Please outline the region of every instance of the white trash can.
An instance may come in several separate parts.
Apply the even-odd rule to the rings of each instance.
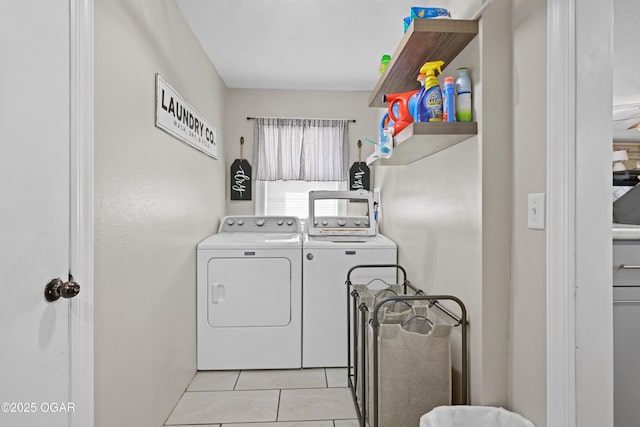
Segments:
[[[520,415],[498,407],[457,405],[455,406],[440,406],[423,415],[420,419],[420,427],[536,427],[533,423]]]

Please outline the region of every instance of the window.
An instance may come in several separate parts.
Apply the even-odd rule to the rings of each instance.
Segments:
[[[346,182],[328,181],[256,181],[256,197],[255,210],[256,215],[277,215],[296,216],[303,220],[307,219],[309,212],[309,206],[308,195],[309,191],[330,190],[330,191],[345,190],[347,186]],[[333,216],[344,215],[344,205],[339,205],[337,202],[330,205],[322,205],[326,212],[318,212],[317,214],[324,216]]]
[[[284,215],[297,216],[303,220],[308,217],[308,191],[327,190],[345,190],[347,186],[348,132],[348,124],[346,120],[278,118],[256,118],[254,130],[255,134],[254,156],[256,192],[256,215]],[[327,206],[325,216],[339,216],[345,208],[336,204]]]

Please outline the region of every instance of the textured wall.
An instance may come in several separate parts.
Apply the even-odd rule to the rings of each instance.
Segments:
[[[244,158],[248,158],[252,166],[254,122],[245,117],[290,117],[344,119],[355,119],[357,123],[349,123],[349,149],[350,153],[349,166],[358,159],[357,140],[366,137],[377,141],[376,110],[368,107],[369,92],[331,91],[267,90],[239,89],[229,89],[225,127],[228,138],[224,141],[227,154],[227,170],[235,158],[239,158],[239,140],[242,135],[245,139]],[[253,201],[229,201],[229,177],[227,176],[226,200],[228,215],[253,215],[255,207],[255,186],[253,187]],[[363,141],[362,162],[373,150],[374,146]],[[370,182],[373,186],[373,177]]]
[[[546,426],[546,265],[545,232],[541,230],[528,230],[527,225],[527,194],[544,192],[546,185],[546,87],[546,58],[546,3],[521,0],[513,2],[512,19],[513,43],[513,156],[512,254],[511,341],[510,406],[533,421],[537,427]]]
[[[443,76],[455,76],[457,66],[471,67],[475,119],[479,124],[479,135],[430,157],[405,166],[384,167],[376,169],[376,181],[382,188],[382,231],[398,243],[400,264],[406,264],[413,282],[430,293],[446,293],[458,296],[467,306],[470,324],[470,397],[473,404],[508,406],[509,376],[511,261],[511,94],[511,0],[497,0],[485,11],[480,23],[480,33],[444,71]],[[458,340],[454,340],[454,354],[457,358]],[[454,361],[454,366],[459,369],[459,361]]]
[[[399,244],[399,263],[407,269],[411,282],[431,294],[438,293],[451,294],[460,298],[467,307],[470,324],[470,390],[472,402],[479,405],[482,401],[482,331],[483,319],[482,296],[482,222],[481,141],[479,137],[472,138],[429,157],[404,166],[376,166],[376,185],[380,186],[382,194],[381,213],[381,231]],[[474,88],[478,89],[474,96],[479,101],[480,77],[480,41],[477,36],[456,59],[443,70],[442,82],[445,76],[457,76],[456,67],[470,66]],[[453,354],[456,371],[460,370],[459,342],[460,338],[457,332],[453,340]]]
[[[437,154],[406,166],[385,166],[376,168],[376,180],[381,189],[382,196],[381,211],[381,231],[398,244],[399,263],[407,269],[409,281],[429,294],[449,294],[459,297],[467,307],[470,324],[470,389],[473,403],[480,404],[482,317],[480,195],[478,149],[478,138],[473,138]],[[460,362],[460,335],[456,332],[452,341],[454,364],[459,372]]]
[[[224,106],[226,89],[172,0],[153,1],[97,0],[95,4],[95,260],[95,390],[97,427],[118,426],[154,427],[162,425],[196,370],[195,245],[214,231],[224,211],[224,149],[220,148],[220,158],[214,160],[155,127],[155,74],[159,73],[193,106],[218,128],[220,141],[224,139]]]

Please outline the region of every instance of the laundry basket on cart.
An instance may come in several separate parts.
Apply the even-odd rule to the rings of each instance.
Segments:
[[[365,374],[363,370],[370,362],[370,351],[368,351],[368,346],[362,345],[368,343],[368,327],[370,319],[370,314],[377,302],[384,298],[392,296],[396,296],[403,293],[402,285],[396,284],[389,284],[379,279],[374,279],[365,285],[361,284],[353,285],[354,305],[364,308],[354,310],[353,325],[353,341],[349,345],[354,347],[355,354],[353,359],[354,363],[353,367],[354,371],[352,378],[355,384],[356,378],[363,378]],[[386,307],[384,314],[385,322],[390,323],[400,323],[405,319],[406,313],[401,305],[396,305],[392,307]],[[365,394],[363,387],[366,383],[362,382],[360,387],[355,388],[355,395],[360,406],[362,404],[362,399]],[[348,358],[351,360],[351,351]]]
[[[420,418],[420,427],[536,427],[533,423],[520,415],[498,407],[474,406],[442,406],[434,409]]]
[[[421,415],[438,406],[451,404],[452,377],[451,372],[450,334],[453,327],[462,325],[463,349],[462,388],[464,403],[466,403],[467,362],[466,351],[466,309],[459,299],[448,295],[428,296],[408,282],[405,271],[400,265],[358,265],[351,269],[347,277],[349,308],[348,318],[350,333],[348,361],[349,367],[348,381],[353,394],[362,427],[368,423],[371,427],[394,427],[417,426]],[[350,275],[355,268],[395,267],[403,273],[405,279],[399,284],[388,284],[371,282],[365,285],[352,285]],[[438,300],[449,300],[458,304],[463,316],[456,316],[440,304]],[[454,320],[454,324],[443,322],[433,314],[435,309]]]

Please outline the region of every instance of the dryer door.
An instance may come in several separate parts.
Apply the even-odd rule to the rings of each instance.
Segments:
[[[207,281],[208,287],[207,291],[208,323],[213,327],[240,327],[285,326],[291,322],[291,261],[286,258],[245,258],[211,258],[208,264]]]

